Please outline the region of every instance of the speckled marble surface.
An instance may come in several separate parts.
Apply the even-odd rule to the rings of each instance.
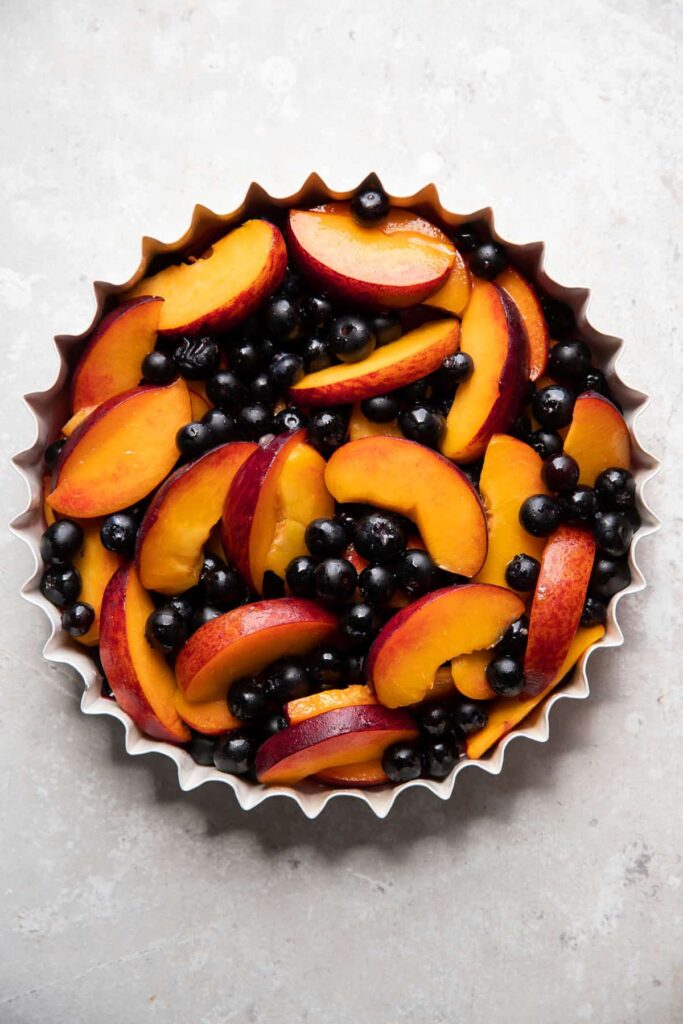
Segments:
[[[627,645],[591,660],[592,700],[558,707],[548,745],[514,744],[501,779],[465,772],[450,803],[410,793],[382,823],[361,806],[339,801],[312,824],[284,801],[243,814],[222,787],[181,796],[170,765],[159,758],[127,759],[117,723],[79,716],[79,685],[71,673],[41,662],[47,621],[16,594],[30,567],[28,552],[4,530],[0,539],[0,765],[0,1021],[4,1024],[141,1024],[152,1021],[230,1024],[313,1021],[317,1024],[416,1024],[446,1022],[669,1024],[683,1021],[680,614],[683,599],[680,500],[682,371],[679,291],[680,181],[675,168],[682,135],[674,72],[681,6],[665,0],[479,3],[297,2],[11,2],[0,5],[3,52],[0,133],[0,238],[2,517],[6,523],[24,504],[24,486],[6,465],[10,454],[31,440],[31,425],[18,396],[51,383],[56,367],[50,336],[84,329],[93,310],[89,281],[129,277],[143,232],[171,240],[184,229],[194,202],[229,210],[254,176],[281,193],[294,190],[312,167],[340,187],[349,187],[374,167],[396,193],[436,178],[446,204],[464,211],[493,203],[504,236],[547,239],[549,272],[563,282],[593,287],[592,321],[629,342],[620,367],[625,379],[656,396],[640,427],[643,441],[666,462],[648,493],[666,531],[642,544],[639,558],[652,587],[620,607]]]

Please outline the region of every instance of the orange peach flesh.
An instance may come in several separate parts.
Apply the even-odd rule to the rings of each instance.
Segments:
[[[549,685],[537,695],[527,699],[514,698],[498,699],[490,710],[487,725],[480,731],[466,738],[466,755],[471,759],[479,758],[496,743],[529,715],[563,679],[586,650],[603,637],[605,630],[601,625],[587,628],[579,628],[572,641],[563,663]]]
[[[466,477],[453,465],[437,453],[408,440],[382,436],[366,438],[345,444],[332,455],[327,465],[325,476],[327,487],[338,502],[360,502],[402,513],[414,521],[429,553],[440,567],[470,577],[480,569],[486,556],[487,536],[485,516],[479,499]]]
[[[388,778],[382,767],[382,761],[380,757],[375,759],[354,764],[328,768],[323,770],[315,777],[317,781],[330,785],[357,787],[367,787],[388,782]]]
[[[129,292],[130,296],[153,295],[164,298],[158,331],[171,333],[208,322],[216,326],[228,326],[247,315],[278,283],[285,269],[286,257],[284,242],[278,229],[264,220],[250,220],[215,242],[205,256],[192,262],[167,267],[156,275],[142,280]]]
[[[596,393],[587,392],[578,396],[574,406],[573,417],[565,439],[564,451],[578,462],[580,469],[579,483],[593,486],[598,475],[607,468],[618,467],[629,469],[631,464],[631,446],[628,428],[621,414],[609,400]]]
[[[192,729],[206,735],[219,735],[242,727],[243,723],[231,713],[225,699],[195,703],[188,701],[180,690],[176,689],[174,696],[175,707],[181,719]]]
[[[349,423],[349,440],[353,441],[372,436],[387,436],[399,438],[404,437],[396,420],[386,423],[376,423],[367,419],[362,412],[360,404],[355,404],[352,410]]]
[[[542,459],[530,446],[508,435],[500,434],[493,436],[486,450],[480,481],[480,489],[488,521],[488,549],[486,561],[476,577],[477,582],[506,586],[505,571],[508,564],[516,555],[524,553],[540,561],[546,539],[532,536],[523,529],[519,520],[519,509],[527,498],[535,494],[548,493],[541,477]]]
[[[490,686],[485,674],[487,666],[493,656],[493,652],[489,650],[483,650],[461,655],[451,661],[452,680],[459,693],[471,700],[485,700],[494,699],[496,695]]]
[[[520,313],[527,334],[529,362],[529,378],[533,381],[538,380],[546,370],[549,346],[549,334],[540,303],[532,287],[518,271],[510,267],[496,278],[496,283],[505,290],[515,303]]]
[[[450,272],[445,282],[440,289],[426,300],[425,304],[456,315],[461,316],[469,301],[471,289],[471,277],[465,261],[459,251],[456,249],[454,262]]]
[[[367,664],[368,679],[381,703],[390,709],[416,703],[424,699],[432,686],[439,667],[447,661],[459,655],[492,647],[501,637],[508,626],[524,612],[524,606],[520,599],[510,591],[484,584],[468,584],[433,592],[395,615],[377,636],[369,653]]]
[[[178,457],[175,437],[179,428],[189,421],[191,413],[187,388],[180,378],[176,383],[165,388],[145,387],[110,400],[114,404],[108,408],[106,403],[99,407],[72,436],[65,449],[57,473],[57,485],[47,499],[56,512],[85,518],[108,514],[134,504],[150,493],[171,470]]]
[[[446,698],[452,697],[454,693],[454,683],[451,671],[450,664],[443,665],[438,668],[431,686],[425,696],[425,700],[440,700]]]
[[[376,699],[367,685],[351,685],[344,689],[328,690],[317,693],[291,701],[285,705],[284,712],[290,724],[293,725],[330,710],[342,707],[372,704],[378,704]]]
[[[88,417],[97,407],[96,405],[82,407],[78,409],[63,426],[61,432],[64,437],[70,437],[74,432]]]
[[[48,497],[51,492],[52,486],[52,479],[51,474],[45,474],[42,479],[42,502],[43,516],[47,527],[51,526],[56,520],[55,513],[48,501]]]
[[[105,589],[111,578],[122,563],[122,557],[110,551],[103,546],[100,539],[101,519],[85,520],[80,524],[84,534],[83,550],[74,557],[73,562],[81,577],[81,590],[78,599],[92,606],[95,612],[95,620],[86,634],[77,638],[79,643],[89,646],[97,645],[99,638],[99,625],[102,601]]]

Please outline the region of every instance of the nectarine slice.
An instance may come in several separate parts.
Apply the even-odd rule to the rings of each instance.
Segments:
[[[61,430],[62,435],[67,438],[71,436],[74,432],[89,416],[97,407],[97,405],[85,406],[77,410],[64,425]]]
[[[508,435],[498,434],[493,436],[486,449],[480,480],[480,490],[488,520],[488,550],[486,560],[476,578],[477,582],[506,586],[505,571],[509,563],[516,555],[524,553],[536,559],[540,559],[546,540],[528,534],[520,524],[519,510],[525,500],[535,494],[548,493],[541,476],[542,459],[530,446]]]
[[[207,735],[219,735],[242,727],[244,723],[239,720],[230,712],[225,698],[217,700],[196,703],[188,701],[180,689],[176,689],[174,696],[175,707],[181,719],[190,727],[197,732]]]
[[[523,696],[528,697],[535,695],[547,687],[564,661],[579,623],[593,566],[596,546],[594,537],[587,529],[563,524],[548,540],[542,556],[541,565],[530,614],[528,641],[524,663],[525,685]]]
[[[347,301],[383,307],[407,307],[424,301],[444,283],[455,259],[455,248],[448,238],[434,225],[408,210],[392,208],[386,218],[374,224],[361,224],[355,219],[347,202],[335,202],[309,210],[291,210],[289,216],[289,242],[294,259],[313,281]]]
[[[44,474],[42,480],[42,505],[43,515],[46,527],[51,526],[56,520],[55,512],[49,503],[48,498],[52,488],[52,474]]]
[[[387,436],[400,438],[404,436],[396,420],[385,423],[378,423],[368,420],[364,415],[359,404],[355,404],[352,410],[349,422],[349,438],[351,441],[372,436]]]
[[[578,396],[574,406],[573,415],[564,443],[564,451],[578,462],[580,469],[579,483],[593,486],[597,477],[603,470],[613,467],[631,468],[631,446],[628,428],[621,414],[607,398],[595,392],[586,392]]]
[[[171,470],[178,457],[175,437],[178,429],[190,419],[190,402],[184,381],[180,379],[168,387],[140,387],[114,397],[101,404],[73,434],[62,451],[56,472],[56,487],[48,498],[49,505],[62,514],[85,518],[105,515],[136,503],[150,493]]]
[[[358,788],[363,788],[385,783],[389,781],[387,776],[382,767],[381,757],[368,761],[326,769],[316,775],[316,780],[331,786],[346,786]]]
[[[523,613],[524,605],[512,591],[486,584],[467,584],[435,591],[418,600],[393,616],[377,636],[370,650],[366,665],[368,679],[381,703],[392,708],[416,703],[424,699],[432,686],[438,669],[445,662],[462,654],[491,647],[500,639],[509,625]]]
[[[100,622],[100,655],[105,674],[118,703],[145,733],[157,739],[178,743],[188,742],[191,734],[178,715],[174,701],[176,686],[173,671],[162,654],[154,650],[145,639],[146,622],[154,607],[152,599],[142,586],[133,565],[124,565],[119,568],[106,587],[103,599]]]
[[[156,295],[164,299],[159,325],[159,334],[193,333],[203,330],[226,330],[247,317],[259,306],[263,299],[278,287],[286,270],[287,256],[284,240],[278,228],[265,220],[249,220],[214,243],[204,255],[196,260],[171,266],[150,277],[141,280],[130,292],[131,296]]]
[[[73,563],[81,578],[81,591],[78,599],[92,606],[95,612],[95,620],[86,634],[77,638],[79,642],[87,646],[93,646],[98,643],[101,607],[105,589],[113,575],[122,564],[123,558],[103,547],[100,538],[101,519],[85,520],[81,523],[84,536],[83,550],[74,558]]]
[[[279,732],[265,741],[258,751],[256,759],[256,773],[260,782],[274,784],[294,784],[306,777],[334,767],[378,759],[387,747],[396,742],[411,740],[417,737],[418,732],[410,715],[405,712],[387,709],[377,705],[364,705],[335,709],[308,719]]]
[[[237,608],[207,623],[191,636],[180,651],[176,663],[178,684],[188,701],[198,702],[224,699],[232,682],[239,678],[256,674],[281,656],[302,654],[335,635],[337,627],[336,617],[312,601],[289,598],[262,601]]]
[[[322,713],[342,707],[363,705],[378,704],[375,696],[367,685],[352,685],[342,689],[333,689],[320,692],[288,702],[283,709],[289,723],[293,725]]]
[[[463,316],[460,349],[470,355],[474,363],[474,370],[470,378],[458,387],[447,420],[446,428],[440,444],[441,451],[450,459],[465,462],[473,461],[482,455],[493,433],[504,433],[516,417],[521,406],[528,376],[525,332],[517,307],[504,290],[492,283],[478,282],[473,289],[472,296]]]
[[[141,364],[146,355],[154,349],[163,300],[150,294],[124,303],[103,318],[90,339],[75,369],[71,385],[72,409],[76,412],[85,407],[95,407],[110,398],[134,388],[142,377]]]
[[[544,373],[547,365],[549,346],[549,335],[547,326],[539,300],[534,290],[527,280],[514,268],[510,267],[496,278],[496,282],[514,302],[520,314],[527,338],[529,375],[530,380],[537,381]]]
[[[460,252],[456,249],[453,265],[445,282],[434,294],[425,300],[425,304],[455,315],[461,316],[469,301],[471,290],[471,278],[467,265]]]
[[[466,737],[466,754],[472,760],[480,757],[524,719],[563,679],[587,649],[602,638],[605,632],[602,625],[579,629],[572,640],[564,661],[548,686],[539,693],[527,699],[514,698],[498,699],[490,710],[487,724],[482,730]]]
[[[290,389],[290,398],[299,405],[308,406],[348,403],[379,395],[410,383],[437,369],[444,358],[458,349],[460,334],[460,326],[457,320],[446,319],[429,322],[407,333],[396,341],[377,349],[365,359],[354,363],[340,363],[307,375]]]
[[[215,524],[219,521],[227,492],[237,472],[257,448],[255,443],[232,442],[211,450],[189,464],[182,466],[165,481],[155,495],[142,521],[137,539],[136,560],[141,581],[146,588],[171,596],[197,585],[203,562],[203,549]]]
[[[486,556],[487,534],[485,515],[478,496],[463,473],[437,453],[409,440],[378,436],[350,442],[335,451],[328,462],[325,477],[328,489],[338,502],[358,502],[396,511],[407,516],[416,523],[427,550],[438,565],[449,571],[471,577],[480,569]]]
[[[451,661],[452,680],[459,693],[471,700],[489,700],[497,696],[490,686],[486,677],[486,668],[493,656],[491,650],[482,650],[461,655]]]
[[[453,696],[454,692],[454,682],[449,663],[438,668],[431,686],[425,696],[425,700],[439,700],[448,698]]]

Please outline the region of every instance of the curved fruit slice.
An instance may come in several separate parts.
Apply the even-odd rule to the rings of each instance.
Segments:
[[[257,448],[255,443],[232,442],[211,450],[192,462],[181,467],[164,482],[155,495],[142,521],[137,537],[136,562],[141,581],[146,588],[168,595],[180,593],[197,585],[203,562],[203,549],[215,524],[219,521],[227,492],[237,472]]]
[[[376,423],[369,420],[365,417],[359,404],[355,404],[352,410],[349,423],[349,439],[352,441],[371,436],[388,436],[401,438],[403,435],[396,420],[386,423]]]
[[[337,629],[336,616],[311,601],[283,597],[242,606],[203,625],[183,646],[176,661],[176,673],[179,686],[187,700],[197,702],[224,699],[234,679],[256,674],[281,656],[302,654],[333,637]]]
[[[529,378],[533,381],[538,380],[544,373],[547,365],[549,348],[549,338],[548,329],[538,297],[529,282],[514,268],[510,267],[496,278],[496,284],[500,286],[514,302],[521,317],[527,338],[528,350]]]
[[[631,446],[628,428],[621,414],[607,398],[595,392],[586,392],[578,396],[574,406],[572,421],[565,439],[564,451],[578,462],[580,469],[580,483],[592,486],[600,472],[611,467],[631,468]]]
[[[316,780],[331,786],[347,786],[359,788],[363,788],[385,783],[389,781],[387,776],[382,767],[381,757],[368,761],[326,769],[315,776]]]
[[[438,668],[445,662],[462,654],[491,647],[497,642],[510,624],[524,612],[524,605],[518,597],[508,590],[484,584],[466,584],[432,592],[396,614],[379,633],[370,650],[366,665],[368,679],[379,701],[388,707],[397,707],[420,702],[432,687]]]
[[[142,375],[141,364],[146,355],[154,349],[164,299],[148,295],[124,303],[103,318],[90,339],[75,369],[71,385],[72,407],[74,412],[86,407],[94,407],[114,396],[137,386]]]
[[[438,565],[449,571],[471,577],[480,569],[486,556],[487,542],[486,520],[479,498],[464,474],[436,452],[409,440],[386,437],[371,437],[348,443],[335,451],[328,462],[325,477],[328,489],[338,502],[358,502],[399,512],[415,522],[427,550]]]
[[[85,520],[80,524],[83,530],[84,538],[83,548],[73,560],[74,567],[78,570],[81,580],[80,600],[92,606],[95,612],[95,620],[86,634],[76,639],[85,646],[93,646],[98,643],[101,609],[104,592],[110,580],[122,563],[122,557],[103,547],[100,538],[101,519]]]
[[[564,661],[579,623],[592,570],[596,547],[594,536],[586,529],[563,524],[548,540],[544,551],[530,614],[528,641],[524,665],[525,681],[524,697],[534,696],[547,687]]]
[[[256,774],[260,782],[275,784],[294,784],[306,777],[334,767],[378,759],[390,744],[417,738],[418,732],[410,715],[405,712],[375,706],[346,707],[326,712],[276,733],[261,746],[256,756]]]
[[[155,607],[151,598],[143,588],[132,565],[123,565],[114,575],[107,586],[103,597],[100,626],[100,655],[105,674],[118,703],[131,717],[143,732],[157,739],[178,743],[188,742],[191,734],[178,715],[174,702],[176,686],[173,672],[163,655],[153,649],[145,638],[146,620]]]
[[[490,686],[486,677],[486,668],[493,656],[491,650],[481,650],[461,655],[451,661],[452,680],[459,693],[471,700],[488,700],[493,699],[497,696]]]
[[[547,687],[536,695],[527,699],[514,698],[498,699],[490,710],[487,725],[479,732],[469,735],[466,739],[466,754],[471,759],[476,759],[482,756],[489,748],[513,729],[519,723],[559,684],[585,651],[604,636],[605,630],[601,625],[587,628],[579,628],[572,641],[564,661]]]
[[[195,703],[188,701],[180,690],[176,689],[174,696],[174,704],[181,719],[192,729],[206,735],[219,735],[242,727],[244,723],[231,714],[225,699]]]
[[[529,496],[548,492],[541,477],[542,459],[530,446],[508,435],[498,434],[493,436],[486,450],[480,480],[480,490],[488,521],[488,550],[486,560],[475,581],[506,587],[505,571],[508,564],[516,555],[524,553],[540,561],[546,538],[536,538],[525,531],[519,522],[519,509]]]
[[[265,220],[249,220],[214,243],[205,255],[194,261],[168,267],[157,274],[140,281],[130,292],[131,296],[155,295],[164,298],[159,325],[159,334],[193,333],[203,330],[226,330],[247,317],[258,307],[263,299],[278,287],[286,270],[287,256],[284,240],[278,228]]]
[[[446,456],[457,461],[469,462],[481,456],[493,434],[505,432],[517,415],[522,402],[527,381],[526,335],[516,306],[504,291],[492,283],[478,282],[473,289],[472,296],[463,316],[461,332],[461,350],[473,357],[474,371],[469,379],[458,387],[448,418],[440,446]]]
[[[206,395],[206,391],[203,382],[195,381],[187,381],[191,406],[192,419],[195,421],[200,420],[212,407]]]
[[[340,363],[307,375],[289,390],[291,400],[302,406],[348,403],[379,395],[410,383],[437,369],[446,356],[457,351],[460,337],[459,321],[449,319],[429,322],[409,332],[396,341],[377,349],[367,358],[354,363]]]
[[[265,573],[269,571],[284,579],[286,567],[292,559],[307,552],[304,537],[306,526],[315,518],[333,516],[334,504],[324,482],[325,459],[306,442],[306,433],[302,430],[291,434],[279,435],[255,451],[239,470],[228,492],[222,518],[221,537],[226,554],[254,590],[261,592]]]
[[[466,307],[470,297],[471,287],[471,278],[467,265],[460,252],[456,249],[453,265],[445,282],[438,291],[426,300],[425,304],[456,315],[461,316]]]
[[[55,488],[47,500],[58,513],[84,518],[105,515],[136,503],[150,493],[171,470],[178,457],[175,439],[178,430],[191,416],[188,392],[183,379],[167,387],[140,387],[114,397],[101,404],[73,434],[63,449],[57,468]]]
[[[408,210],[392,208],[386,218],[373,225],[361,224],[355,219],[347,202],[334,202],[311,210],[291,210],[289,216],[289,242],[296,261],[311,279],[336,295],[350,302],[385,307],[406,307],[424,301],[443,284],[455,259],[455,249],[447,237],[432,224]]]
[[[333,689],[317,693],[291,701],[284,706],[284,712],[290,725],[297,724],[322,713],[342,707],[365,705],[376,705],[377,701],[367,685],[353,685],[342,689]]]
[[[454,696],[454,683],[451,671],[450,664],[443,665],[438,668],[431,686],[425,696],[426,701],[439,700]]]
[[[45,474],[42,479],[42,505],[43,515],[46,527],[51,526],[56,520],[55,512],[49,503],[48,499],[52,486],[52,474]]]
[[[89,416],[97,407],[96,404],[91,406],[85,406],[78,409],[63,426],[61,432],[63,436],[67,438],[71,436],[74,432]]]

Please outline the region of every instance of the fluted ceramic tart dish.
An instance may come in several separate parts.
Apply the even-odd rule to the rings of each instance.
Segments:
[[[618,598],[645,585],[634,559],[635,542],[658,525],[643,500],[642,487],[657,465],[638,443],[633,422],[646,397],[622,384],[613,365],[621,342],[595,331],[585,319],[586,291],[561,287],[544,275],[541,244],[514,245],[497,236],[490,209],[465,216],[446,212],[433,185],[410,197],[391,197],[374,176],[350,193],[335,193],[313,175],[295,196],[276,200],[254,184],[236,212],[220,216],[198,206],[187,234],[170,246],[145,238],[141,266],[126,285],[96,284],[96,319],[84,336],[56,338],[62,366],[52,389],[26,397],[39,425],[37,442],[14,460],[30,486],[30,507],[12,524],[36,555],[36,570],[23,593],[47,610],[53,629],[44,656],[73,665],[85,681],[84,712],[117,716],[125,725],[128,752],[162,751],[175,761],[184,790],[214,779],[229,784],[245,809],[276,793],[290,795],[312,817],[336,794],[356,795],[385,815],[400,790],[419,784],[446,798],[464,767],[500,771],[506,746],[516,736],[546,739],[549,709],[561,696],[587,696],[586,662],[592,649],[622,642],[615,615]]]

